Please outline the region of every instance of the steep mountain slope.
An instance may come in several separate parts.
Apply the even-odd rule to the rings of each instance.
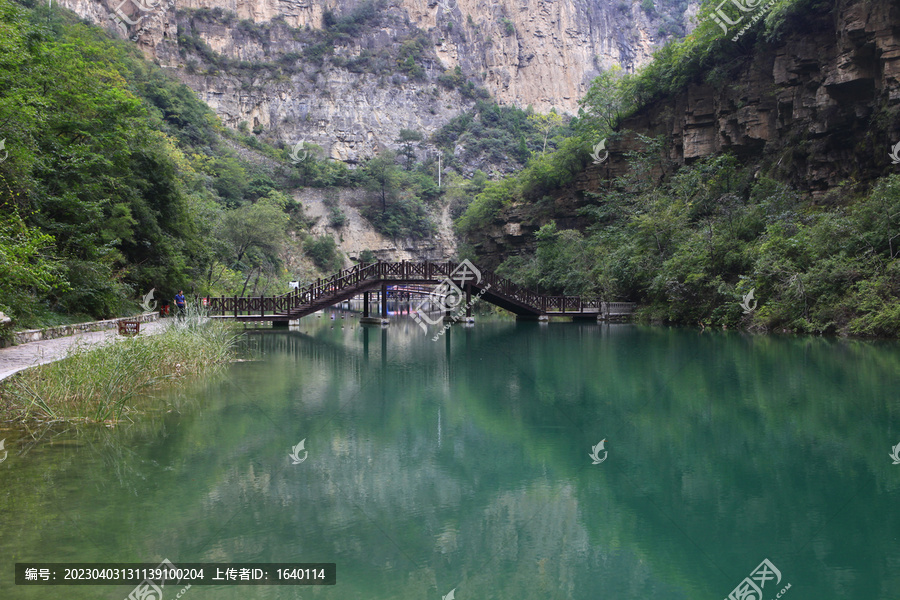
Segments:
[[[301,139],[317,143],[334,159],[355,162],[374,155],[379,144],[391,146],[402,128],[432,133],[451,117],[470,106],[481,85],[502,103],[573,112],[588,83],[603,69],[618,64],[628,71],[648,62],[652,49],[668,37],[685,33],[687,0],[596,2],[551,2],[544,0],[486,2],[467,0],[340,1],[319,3],[288,0],[213,2],[209,0],[157,1],[62,0],[61,5],[138,42],[145,53],[178,72],[231,128],[245,122],[272,138],[292,145]]]
[[[605,92],[607,98],[637,97],[644,103],[612,132],[599,118],[581,123],[580,134],[561,144],[560,150],[528,165],[520,175],[485,187],[458,221],[464,235],[462,252],[527,285],[552,292],[634,300],[641,304],[643,318],[684,324],[819,333],[900,336],[900,45],[900,6],[889,0],[781,0],[741,37],[708,21],[682,43],[666,49],[640,77],[620,81]],[[602,137],[610,154],[596,150]]]
[[[687,82],[673,93],[661,92],[638,112],[620,122],[619,133],[608,141],[609,159],[600,165],[588,164],[571,185],[553,192],[555,211],[538,215],[526,204],[515,204],[496,216],[494,225],[474,233],[471,241],[491,264],[534,244],[533,232],[552,219],[567,227],[583,227],[588,224],[579,211],[588,204],[585,193],[598,192],[634,168],[628,154],[644,147],[638,136],[661,137],[666,172],[724,152],[732,153],[756,172],[787,182],[804,194],[816,199],[844,183],[862,191],[878,177],[898,171],[889,155],[892,146],[900,141],[900,6],[887,0],[859,1],[841,0],[793,14],[776,41],[768,42],[748,35],[736,43],[722,37],[708,51],[709,61],[702,68],[686,59],[679,67]]]

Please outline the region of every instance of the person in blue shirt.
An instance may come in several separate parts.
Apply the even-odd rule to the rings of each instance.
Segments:
[[[185,311],[185,298],[181,289],[175,296],[174,298],[178,313],[183,315]]]

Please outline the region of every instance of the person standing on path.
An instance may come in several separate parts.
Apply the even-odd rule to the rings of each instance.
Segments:
[[[185,314],[185,298],[181,289],[175,296],[174,300],[176,305],[178,314],[182,316]]]

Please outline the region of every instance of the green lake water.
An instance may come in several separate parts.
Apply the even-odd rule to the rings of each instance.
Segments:
[[[186,600],[218,599],[439,600],[453,591],[455,600],[609,599],[626,600],[723,600],[766,558],[780,571],[780,581],[766,580],[761,597],[794,599],[896,600],[900,595],[900,467],[888,456],[900,439],[900,344],[589,323],[527,323],[485,318],[472,327],[454,326],[435,342],[408,318],[395,318],[387,328],[309,316],[291,331],[248,332],[245,342],[260,360],[236,363],[220,378],[167,393],[156,409],[114,429],[60,427],[26,436],[20,430],[1,430],[9,456],[0,464],[0,599],[125,599],[131,586],[13,586],[13,564],[22,562],[336,562],[336,586],[194,586],[181,596]],[[288,453],[304,439],[307,460],[293,465]],[[605,439],[599,465],[588,455]],[[174,599],[180,588],[167,586],[164,600]]]

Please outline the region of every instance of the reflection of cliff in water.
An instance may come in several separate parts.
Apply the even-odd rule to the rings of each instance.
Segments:
[[[475,328],[451,327],[448,341],[433,342],[414,323],[395,320],[386,328],[333,325],[326,318],[302,320],[300,330],[249,335],[264,360],[235,364],[228,378],[192,392],[182,411],[147,420],[156,426],[103,433],[102,444],[30,456],[34,461],[0,473],[0,483],[19,494],[7,513],[18,522],[42,522],[41,514],[58,515],[59,524],[42,526],[40,537],[18,536],[15,543],[26,548],[52,548],[50,560],[107,560],[110,555],[134,561],[165,555],[175,561],[333,561],[338,563],[338,588],[302,590],[304,596],[386,598],[440,597],[456,586],[458,597],[533,598],[595,598],[598,590],[622,598],[724,597],[762,558],[769,557],[791,581],[823,596],[838,585],[838,572],[850,577],[848,598],[884,598],[896,580],[879,556],[889,551],[898,525],[891,509],[897,498],[888,451],[878,441],[899,430],[891,409],[900,371],[900,353],[895,345],[587,324],[534,324],[481,320]],[[587,453],[604,437],[609,460],[594,467]],[[71,541],[72,526],[57,506],[72,514],[91,543]],[[303,438],[310,458],[293,466],[287,453]],[[286,588],[253,589],[255,598],[294,598]],[[7,522],[0,534],[0,550],[12,551]],[[238,598],[245,588],[217,590],[216,598]]]

